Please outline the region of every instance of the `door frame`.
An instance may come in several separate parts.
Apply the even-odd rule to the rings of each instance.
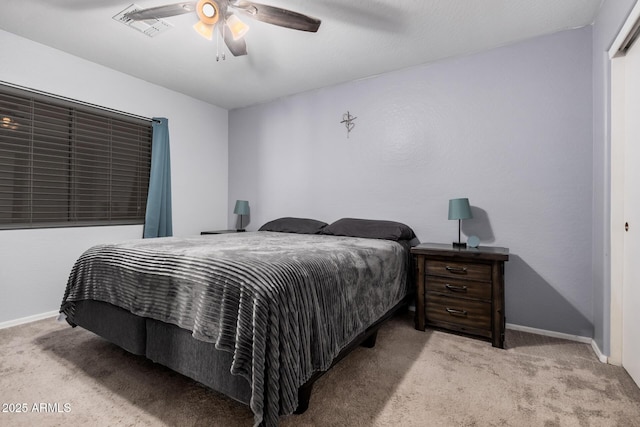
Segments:
[[[611,90],[610,95],[611,107],[610,129],[611,133],[610,170],[610,277],[610,354],[607,362],[621,366],[622,360],[622,330],[623,326],[622,305],[622,297],[624,274],[624,174],[625,162],[624,155],[625,133],[625,49],[629,36],[639,29],[636,25],[640,23],[640,2],[637,2],[628,17],[608,52],[611,63]],[[639,39],[636,44],[640,43]]]

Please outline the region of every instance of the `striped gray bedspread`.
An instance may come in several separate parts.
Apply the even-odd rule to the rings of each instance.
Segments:
[[[98,245],[86,251],[74,264],[60,309],[69,316],[73,315],[73,301],[90,299],[111,303],[135,314],[173,324],[191,331],[195,339],[215,343],[216,348],[232,352],[234,357],[230,371],[247,379],[252,387],[251,407],[256,425],[277,425],[279,416],[293,413],[297,406],[297,391],[315,372],[328,369],[333,360],[346,345],[407,295],[408,247],[393,241],[345,237],[267,232],[246,232],[185,238],[142,239],[115,244]]]

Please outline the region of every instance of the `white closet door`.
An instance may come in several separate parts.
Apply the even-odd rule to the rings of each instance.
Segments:
[[[622,295],[622,365],[640,386],[640,39],[631,46],[624,59],[625,75],[625,114],[625,166],[624,205],[625,219],[629,226],[624,238],[624,275]]]

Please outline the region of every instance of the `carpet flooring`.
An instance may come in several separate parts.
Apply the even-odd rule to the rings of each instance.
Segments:
[[[622,368],[600,363],[588,345],[508,330],[505,350],[493,348],[486,342],[433,330],[415,331],[410,313],[392,319],[381,328],[375,349],[358,348],[318,381],[314,387],[308,412],[281,418],[281,426],[625,426],[640,426],[640,390]],[[252,415],[248,408],[189,379],[138,356],[134,356],[87,331],[50,320],[45,320],[0,330],[0,426],[252,426]]]

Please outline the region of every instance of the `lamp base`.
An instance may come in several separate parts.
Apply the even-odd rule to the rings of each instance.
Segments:
[[[467,246],[468,245],[464,242],[453,242],[452,244],[454,248],[466,248]]]

